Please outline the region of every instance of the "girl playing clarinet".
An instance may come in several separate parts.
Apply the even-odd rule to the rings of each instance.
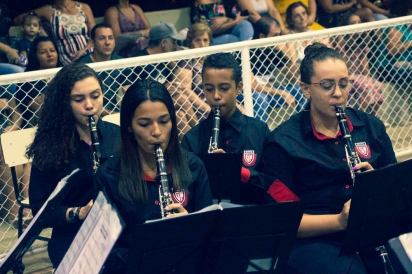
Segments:
[[[171,194],[172,203],[163,209],[171,213],[166,217],[173,217],[199,210],[212,204],[212,200],[207,175],[204,165],[198,157],[181,149],[178,138],[178,131],[174,106],[169,93],[163,85],[151,79],[137,81],[128,89],[123,99],[120,116],[121,134],[120,154],[108,160],[104,165],[100,167],[96,175],[97,185],[105,189],[110,199],[116,206],[121,216],[126,223],[126,227],[117,243],[117,249],[123,248],[127,250],[127,238],[133,227],[147,220],[162,218],[159,192],[159,185],[161,185],[158,167],[159,163],[155,153],[155,148],[160,146],[164,156],[168,182]],[[124,262],[117,261],[113,265],[123,265],[127,254],[119,255]],[[106,264],[108,271],[111,267]],[[118,269],[114,272],[122,271]]]
[[[30,205],[34,216],[37,213],[61,179],[68,175],[77,168],[84,170],[84,177],[77,187],[72,188],[65,201],[53,211],[46,225],[54,228],[48,246],[49,256],[54,267],[56,268],[64,256],[82,223],[89,211],[96,193],[93,183],[93,178],[95,171],[94,154],[89,123],[89,116],[93,116],[96,122],[100,143],[101,160],[109,158],[116,151],[119,135],[119,126],[99,120],[103,107],[103,86],[101,80],[94,70],[84,64],[72,63],[62,68],[52,80],[47,88],[39,119],[38,128],[33,142],[27,152],[27,156],[33,158],[29,191]]]
[[[310,102],[305,110],[295,115],[274,130],[271,134],[263,156],[266,190],[270,201],[282,202],[303,200],[306,206],[298,231],[297,239],[293,247],[288,263],[289,268],[287,273],[368,273],[379,273],[380,262],[372,263],[373,259],[378,260],[378,254],[362,254],[362,260],[358,254],[351,256],[338,256],[347,223],[353,188],[351,171],[377,169],[396,162],[395,155],[384,125],[380,120],[369,114],[346,107],[347,100],[352,83],[349,79],[348,69],[344,59],[338,52],[319,43],[315,43],[305,48],[305,56],[300,65],[301,81],[301,89]],[[348,163],[345,150],[345,140],[341,133],[336,113],[336,106],[340,106],[344,111],[356,152],[359,157],[359,162],[353,166]],[[377,269],[370,270],[368,262]]]

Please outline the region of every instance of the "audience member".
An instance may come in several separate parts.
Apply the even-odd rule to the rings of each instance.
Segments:
[[[394,16],[394,15],[390,13],[390,0],[377,1],[375,0],[359,0],[358,2],[363,6],[361,7],[369,8],[373,13],[375,20],[384,20]],[[380,5],[376,4],[374,4],[380,1]]]
[[[273,2],[273,0],[237,0],[237,3],[241,11],[248,11],[249,15],[249,20],[254,23],[264,16],[269,16],[275,19],[279,22],[282,34],[286,34],[289,32],[284,25],[279,12]]]
[[[369,170],[381,168],[396,162],[395,154],[383,122],[371,115],[345,106],[351,85],[345,59],[335,50],[320,43],[307,46],[300,68],[302,91],[310,102],[305,110],[295,115],[279,126],[270,134],[268,142],[263,151],[263,170],[268,202],[285,202],[302,201],[306,206],[288,262],[288,268],[284,273],[384,273],[377,251],[371,248],[372,254],[367,254],[363,262],[358,252],[351,255],[340,256],[339,252],[345,235],[353,190],[353,181],[350,173],[360,169]],[[344,138],[338,124],[335,106],[341,106],[344,110],[355,149],[361,162],[353,166],[347,161]],[[371,262],[373,270],[366,271],[364,262]]]
[[[368,22],[375,20],[373,13],[369,8],[365,8],[358,4],[357,0],[318,0],[319,7],[317,12],[318,18],[318,23],[327,28],[337,27],[341,21],[342,17],[353,11],[354,11],[361,17],[363,21]]]
[[[18,214],[19,207],[15,197],[13,184],[10,171],[10,168],[5,165],[3,153],[0,147],[0,198],[1,204],[0,209],[4,209],[4,218],[7,222],[12,223],[14,222]],[[9,89],[5,86],[0,86],[0,132],[3,133],[19,129],[21,125],[20,111],[17,108],[15,99]],[[23,177],[21,188],[24,191],[22,196],[27,197],[27,180]],[[19,165],[16,169],[18,178],[22,178],[22,170]]]
[[[43,92],[47,85],[47,79],[37,80],[38,81],[25,82],[18,86],[15,95],[19,109],[23,119],[22,126],[23,128],[30,127],[37,125],[37,120],[39,116],[40,108],[43,102]],[[28,65],[26,71],[34,71],[46,69],[55,68],[60,65],[58,61],[58,55],[55,44],[50,37],[40,36],[33,40],[31,44],[28,59]]]
[[[175,111],[171,97],[163,85],[151,79],[136,81],[128,90],[125,95],[120,114],[121,148],[120,153],[108,160],[106,164],[99,169],[96,175],[97,185],[105,189],[111,201],[117,208],[126,225],[126,229],[122,233],[106,264],[105,273],[126,273],[124,269],[128,255],[128,249],[132,247],[129,240],[135,226],[140,225],[146,221],[162,218],[161,209],[162,205],[159,196],[160,173],[157,162],[155,144],[159,144],[163,152],[171,198],[173,202],[164,209],[168,212],[167,218],[175,217],[199,210],[212,204],[212,199],[205,167],[200,159],[193,154],[181,149],[178,137],[178,131]]]
[[[233,1],[229,0],[217,1],[219,0],[196,0],[192,9],[193,18],[192,19],[193,23],[198,22],[206,24],[211,28],[213,35],[213,40],[212,45],[216,45],[242,41],[249,40],[253,38],[253,25],[248,21],[249,15],[243,16],[238,12]]]
[[[368,55],[369,51],[368,43],[370,42],[369,32],[357,32],[343,36],[342,43],[339,44],[338,47],[347,61],[347,65],[350,79],[354,81],[353,88],[349,91],[348,103],[358,109],[375,115],[383,102],[383,88],[382,83],[370,76],[369,61]],[[360,17],[355,13],[350,13],[345,19],[347,25],[359,24],[361,21]]]
[[[197,123],[198,119],[193,109],[189,99],[184,92],[185,88],[172,72],[177,66],[175,62],[160,62],[156,64],[151,64],[144,66],[140,66],[136,68],[137,77],[144,79],[151,78],[165,85],[172,97],[175,104],[177,118],[178,120],[178,127],[180,131],[179,136],[181,136]],[[186,39],[184,35],[177,33],[175,26],[168,23],[162,22],[150,29],[149,36],[150,40],[147,48],[136,53],[135,56],[145,56],[176,51],[177,44],[177,40],[181,40]]]
[[[124,57],[130,57],[132,52],[135,50],[141,50],[147,47],[148,43],[149,32],[151,27],[149,22],[140,6],[134,4],[130,4],[128,0],[118,0],[118,5],[110,7],[106,10],[104,18],[105,22],[112,26],[113,32],[116,39],[117,45],[114,52]]]
[[[66,253],[89,211],[97,194],[94,185],[94,176],[97,168],[93,160],[95,156],[91,145],[91,134],[88,117],[93,116],[96,122],[100,143],[100,165],[118,151],[119,133],[119,126],[101,120],[100,116],[103,106],[102,82],[94,70],[84,64],[74,63],[62,67],[50,82],[46,91],[38,126],[33,142],[28,148],[27,157],[33,157],[29,191],[30,204],[33,214],[36,214],[56,187],[60,180],[73,172],[77,168],[81,170],[76,181],[77,185],[72,187],[66,197],[53,211],[44,222],[44,226],[53,228],[51,238],[48,243],[48,253],[54,268],[58,266]]]
[[[301,93],[297,83],[299,76],[298,67],[294,61],[287,54],[290,48],[290,44],[262,47],[250,50],[250,60],[252,68],[253,77],[252,82],[253,96],[255,101],[254,108],[255,116],[266,122],[271,108],[275,108],[283,106],[295,107],[298,112],[306,102]],[[280,25],[275,18],[268,17],[263,17],[255,23],[255,30],[257,39],[261,39],[265,38],[274,37],[281,35]],[[282,85],[284,77],[289,82],[285,85]]]
[[[288,26],[292,33],[297,33],[311,31],[308,27],[308,9],[302,2],[298,1],[293,3],[287,8],[286,15],[286,19]],[[304,56],[304,51],[307,46],[314,42],[311,40],[307,40],[305,41],[298,41],[294,43],[295,53],[297,62],[300,63]],[[329,38],[320,39],[317,41],[329,46]]]
[[[398,85],[408,88],[412,80],[412,32],[408,25],[399,25],[383,29],[382,32],[383,43],[381,43],[380,53],[381,53],[377,61],[378,71],[379,69],[380,80],[384,81],[388,81]],[[399,16],[405,16],[412,13],[412,1],[408,6],[403,5],[403,10],[396,8],[390,9]],[[402,3],[394,2],[393,5],[396,6]]]
[[[123,58],[113,53],[116,41],[111,26],[105,23],[101,23],[96,25],[95,25],[91,31],[91,37],[93,52],[82,57],[79,61],[81,63],[91,63],[121,59]],[[126,68],[121,71],[117,69],[113,69],[109,71],[102,71],[98,73],[103,82],[105,88],[104,93],[104,110],[102,115],[110,114],[114,111],[119,111],[119,103],[120,99],[119,96],[122,91],[122,87],[123,85],[127,86],[131,84],[131,79],[125,79],[129,77],[132,78],[132,69]]]
[[[24,72],[24,66],[23,68],[18,53],[18,51],[12,48],[6,44],[0,42],[0,52],[5,54],[7,59],[9,63],[1,63],[0,61],[0,75],[11,74],[15,73]]]
[[[206,101],[202,88],[202,79],[201,74],[204,58],[195,58],[188,60],[183,60],[177,63],[177,68],[173,71],[179,81],[185,86],[185,93],[191,102],[192,105],[196,112],[197,117],[201,120],[207,117],[210,111],[210,108]],[[199,48],[208,47],[213,39],[211,30],[207,25],[200,23],[194,23],[189,29],[187,33],[186,43],[189,48]]]
[[[88,4],[70,0],[54,0],[52,5],[46,5],[34,10],[40,17],[50,22],[51,22],[51,30],[52,36],[56,44],[59,55],[59,59],[63,66],[79,59],[83,55],[90,51],[91,46],[91,42],[89,39],[89,32],[94,27],[95,23],[92,11]],[[27,14],[22,14],[15,18],[14,23],[17,25],[21,24],[22,18]]]
[[[263,203],[263,193],[264,177],[262,172],[261,157],[263,148],[270,132],[267,124],[255,118],[244,115],[240,112],[236,105],[236,98],[242,91],[243,86],[241,66],[233,55],[229,53],[218,53],[206,57],[202,68],[203,89],[206,99],[213,112],[215,107],[219,107],[220,111],[220,124],[219,137],[217,143],[218,148],[213,150],[212,153],[241,153],[243,166],[241,172],[241,182],[239,182],[241,189],[241,203]],[[210,114],[207,119],[201,122],[188,132],[184,137],[181,144],[183,148],[196,154],[209,152],[210,140],[214,123],[214,115]]]
[[[316,0],[302,0],[302,3],[307,7],[308,11],[308,27],[312,30],[320,30],[325,28],[316,22],[317,12],[317,7]],[[272,0],[279,12],[281,16],[283,24],[287,24],[286,17],[286,11],[289,6],[293,3],[297,1],[295,0]]]
[[[37,37],[38,37],[41,31],[41,20],[39,16],[34,12],[30,12],[23,18],[22,23],[21,30],[22,28],[23,38],[19,41],[18,46],[19,54],[25,58],[27,59],[30,48],[31,42]]]

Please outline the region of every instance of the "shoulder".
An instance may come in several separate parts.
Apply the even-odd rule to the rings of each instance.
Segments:
[[[287,142],[289,138],[294,138],[302,135],[301,130],[301,125],[302,113],[298,113],[298,114],[293,115],[290,119],[284,122],[275,128],[269,135],[269,142],[273,142],[279,140],[283,140]]]
[[[116,18],[118,17],[118,12],[119,12],[117,8],[115,7],[117,6],[113,6],[108,8],[105,10],[105,17]]]
[[[90,53],[89,53],[85,55],[80,58],[78,62],[81,63],[87,64],[88,63],[93,63],[93,62],[90,56]]]
[[[193,171],[202,168],[204,168],[204,165],[201,159],[193,153],[185,150],[186,149],[182,149],[182,154],[188,165],[190,170]]]
[[[120,135],[120,126],[116,125],[116,124],[104,121],[100,121],[102,122],[98,124],[99,126],[99,128],[102,132],[102,134],[110,136],[115,137]]]
[[[130,5],[136,10],[136,11],[140,13],[144,13],[140,6],[133,4]]]
[[[255,128],[257,128],[263,130],[269,130],[268,125],[264,122],[254,117],[250,117],[246,115],[242,114],[243,119],[246,121],[247,121],[248,125],[253,126]]]
[[[112,54],[110,60],[115,60],[122,59],[124,58],[120,56],[115,54]]]
[[[345,111],[352,123],[355,122],[351,120],[356,119],[356,118],[363,122],[366,126],[370,128],[370,130],[375,131],[375,132],[382,131],[386,132],[386,130],[384,124],[380,119],[375,116],[365,112],[347,107]]]

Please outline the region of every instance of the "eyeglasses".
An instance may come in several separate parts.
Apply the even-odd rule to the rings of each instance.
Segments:
[[[336,82],[334,80],[330,79],[325,79],[317,83],[310,83],[310,84],[319,86],[324,92],[330,94],[334,92],[336,86]],[[345,79],[341,79],[338,83],[339,89],[342,90],[340,91],[345,93],[347,92],[352,88],[354,81],[354,80]]]

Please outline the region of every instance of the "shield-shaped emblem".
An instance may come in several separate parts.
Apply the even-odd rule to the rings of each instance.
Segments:
[[[178,192],[173,192],[173,200],[178,203],[184,205],[186,204],[187,200],[185,191],[176,191]]]
[[[359,156],[365,159],[367,159],[371,158],[371,156],[370,147],[365,143],[367,142],[358,142],[360,143],[355,143],[355,149]]]
[[[243,164],[246,166],[253,166],[255,164],[257,156],[254,151],[255,150],[245,150],[243,154]]]

